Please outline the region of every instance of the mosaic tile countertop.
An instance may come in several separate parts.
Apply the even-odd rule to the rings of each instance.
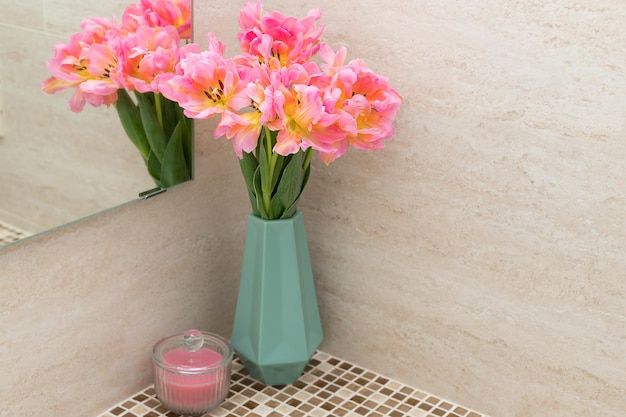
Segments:
[[[292,385],[271,387],[258,382],[250,377],[238,359],[234,360],[232,366],[232,381],[229,394],[225,402],[206,417],[302,417],[306,416],[319,417],[358,417],[362,416],[383,417],[489,417],[485,415],[410,387],[322,352],[317,352],[298,381]],[[153,387],[149,387],[112,408],[98,417],[176,417],[179,415],[164,408],[159,401]]]
[[[30,235],[31,234],[7,223],[0,221],[0,246],[14,242]]]

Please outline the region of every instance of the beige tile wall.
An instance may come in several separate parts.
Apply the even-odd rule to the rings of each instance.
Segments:
[[[374,69],[387,75],[405,97],[396,139],[379,153],[352,152],[328,167],[317,162],[301,208],[305,215],[326,334],[323,350],[494,416],[621,416],[626,408],[626,302],[625,298],[626,102],[626,34],[621,26],[626,14],[621,0],[581,3],[559,0],[545,4],[528,0],[471,2],[395,0],[386,2],[321,0],[328,42],[349,47],[351,57],[363,57]],[[157,337],[193,326],[229,334],[248,209],[242,182],[228,143],[211,141],[208,123],[199,128],[197,179],[152,200],[135,203],[1,251],[0,353],[0,386],[0,414],[92,415],[149,382],[147,350]],[[234,39],[236,13],[243,2],[195,1],[197,38],[212,29],[221,37]],[[302,15],[309,6],[305,2],[266,1],[264,6]],[[75,404],[95,394],[94,402]]]

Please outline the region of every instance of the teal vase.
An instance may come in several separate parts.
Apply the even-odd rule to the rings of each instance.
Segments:
[[[231,344],[241,361],[252,377],[268,385],[283,385],[295,383],[324,338],[319,313],[302,213],[298,210],[290,219],[265,220],[253,215],[248,216],[243,262]]]

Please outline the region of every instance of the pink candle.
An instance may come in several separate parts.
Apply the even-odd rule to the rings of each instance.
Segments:
[[[210,347],[199,345],[197,350],[190,350],[188,345],[183,347],[176,347],[163,353],[159,361],[155,360],[155,387],[158,397],[165,407],[180,414],[194,416],[200,416],[217,407],[224,399],[228,392],[230,381],[230,361],[233,357],[228,357],[228,366],[224,366],[224,355]]]

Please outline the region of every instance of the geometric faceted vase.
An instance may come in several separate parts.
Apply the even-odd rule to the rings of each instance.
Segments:
[[[303,217],[299,210],[289,219],[265,220],[253,215],[248,216],[243,262],[231,344],[251,376],[267,385],[283,385],[295,383],[321,343],[323,336],[312,272]]]

